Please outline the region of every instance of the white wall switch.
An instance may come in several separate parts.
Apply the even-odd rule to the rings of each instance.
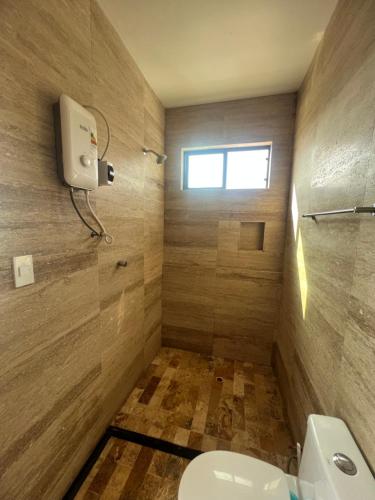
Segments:
[[[28,285],[34,283],[35,279],[34,280],[33,260],[32,255],[26,255],[24,256],[13,257],[13,267],[15,286],[16,288]]]

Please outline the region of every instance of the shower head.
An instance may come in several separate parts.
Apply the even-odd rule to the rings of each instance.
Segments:
[[[144,147],[142,149],[145,155],[149,153],[154,154],[156,157],[156,161],[158,165],[163,165],[167,158],[167,155],[163,154],[159,154],[155,151]]]
[[[161,164],[160,165],[164,164],[164,163],[167,159],[167,155],[165,154],[159,154],[157,157],[157,164]]]

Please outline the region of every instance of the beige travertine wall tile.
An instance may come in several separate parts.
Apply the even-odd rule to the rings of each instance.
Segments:
[[[374,316],[374,222],[370,216],[340,216],[321,218],[316,225],[312,220],[301,218],[301,213],[371,204],[375,202],[373,183],[375,176],[375,129],[374,118],[375,96],[374,82],[375,62],[375,3],[370,0],[340,0],[300,92],[297,116],[291,203],[287,235],[280,331],[277,338],[284,369],[284,392],[288,399],[289,414],[295,434],[302,440],[308,413],[320,412],[341,417],[346,421],[371,464],[375,468],[374,428],[375,410],[374,361],[375,357]]]
[[[165,205],[165,261],[163,281],[163,325],[162,336],[164,344],[222,356],[268,364],[271,356],[271,349],[278,312],[285,230],[285,224],[291,162],[295,105],[295,94],[284,95],[173,109],[167,110],[166,133],[167,155]],[[266,191],[253,191],[181,190],[181,148],[272,141],[272,159],[270,189]],[[245,241],[240,242],[241,223],[260,222],[265,224],[263,251],[246,249]]]
[[[116,411],[160,346],[161,326],[161,283],[163,243],[164,172],[152,158],[146,158],[141,149],[144,144],[162,151],[164,147],[164,110],[115,32],[94,0],[79,0],[72,2],[20,0],[16,2],[5,0],[0,3],[0,88],[1,92],[0,113],[0,195],[2,210],[0,249],[0,371],[1,375],[0,408],[2,449],[0,453],[0,494],[2,498],[48,499],[61,497],[81,467]],[[110,124],[112,136],[108,157],[116,167],[114,186],[101,188],[91,195],[98,214],[115,238],[112,247],[93,241],[72,208],[68,193],[57,179],[52,106],[62,92],[84,104],[90,104],[102,110]],[[11,265],[12,256],[31,253],[34,257],[35,285],[14,289]],[[99,133],[99,152],[103,144],[106,131],[101,116],[96,114]],[[119,259],[128,259],[128,268],[118,269],[116,264]]]

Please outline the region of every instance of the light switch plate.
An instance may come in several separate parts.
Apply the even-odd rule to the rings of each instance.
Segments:
[[[26,255],[24,256],[13,257],[13,267],[15,286],[16,288],[28,285],[34,283],[35,279],[34,280],[33,260],[32,255]]]

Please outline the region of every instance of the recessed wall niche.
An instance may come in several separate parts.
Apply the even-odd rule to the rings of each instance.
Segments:
[[[256,251],[263,251],[264,247],[265,222],[240,222],[240,234],[238,248],[239,250]]]

